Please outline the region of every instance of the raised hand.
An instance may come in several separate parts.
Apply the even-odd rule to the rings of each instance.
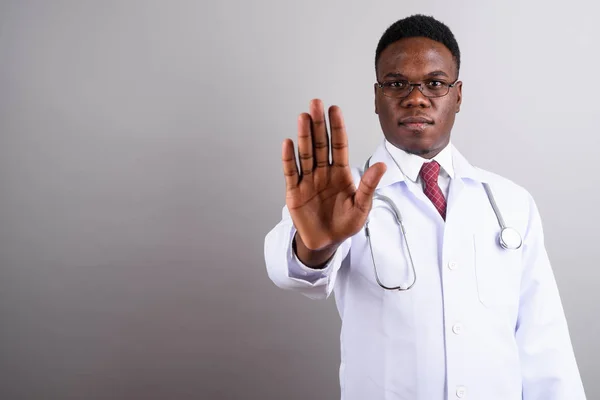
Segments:
[[[283,170],[286,182],[286,203],[297,232],[298,255],[303,262],[301,253],[312,252],[319,252],[331,255],[342,242],[356,233],[363,227],[372,205],[372,198],[376,187],[385,172],[385,163],[375,163],[364,173],[357,189],[354,185],[350,168],[348,164],[348,142],[341,111],[336,105],[329,108],[329,115],[331,134],[331,146],[328,134],[322,101],[316,99],[311,101],[309,111],[300,115],[298,121],[298,152],[301,173],[298,171],[292,139],[287,139],[283,142],[282,151]],[[330,161],[329,154],[330,145],[332,157]]]

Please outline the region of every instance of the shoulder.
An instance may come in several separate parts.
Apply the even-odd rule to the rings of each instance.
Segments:
[[[506,210],[505,212],[513,214],[523,220],[529,221],[533,213],[537,213],[537,207],[534,199],[532,195],[526,188],[510,179],[479,167],[475,167],[480,177],[482,183],[487,183],[492,193],[495,200],[501,209]]]
[[[481,182],[487,183],[496,191],[519,197],[530,198],[531,196],[530,192],[526,188],[520,184],[508,178],[495,173],[488,170],[483,169],[479,167],[474,167],[478,173],[481,178]]]
[[[452,148],[452,155],[455,172],[458,176],[477,183],[487,183],[494,193],[500,195],[514,196],[520,199],[530,197],[529,191],[521,185],[512,180],[493,172],[472,164],[454,145]]]

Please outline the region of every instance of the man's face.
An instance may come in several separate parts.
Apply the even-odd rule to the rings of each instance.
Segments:
[[[449,142],[451,130],[462,100],[462,82],[457,82],[456,86],[451,88],[445,97],[427,98],[415,87],[407,98],[397,99],[384,96],[382,90],[375,85],[375,111],[379,118],[381,127],[387,140],[397,147],[411,153],[427,158],[435,157]],[[434,81],[452,83],[457,79],[457,65],[451,53],[443,44],[427,38],[417,37],[403,39],[388,46],[381,54],[377,64],[377,78],[380,83],[403,81],[414,83],[422,83]],[[419,117],[429,122],[423,123],[413,117]]]

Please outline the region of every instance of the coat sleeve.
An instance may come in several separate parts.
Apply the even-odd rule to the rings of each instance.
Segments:
[[[292,241],[296,231],[288,210],[284,207],[282,213],[282,220],[265,236],[264,249],[265,261],[268,275],[275,285],[283,289],[297,291],[312,299],[325,299],[330,295],[334,287],[337,274],[349,252],[351,239],[348,239],[339,246],[336,252],[325,268],[318,270],[312,269],[302,264],[295,254],[292,247]]]
[[[541,219],[534,200],[529,195],[529,224],[524,238],[523,261],[523,269],[518,320],[516,330],[516,338],[519,350],[523,383],[523,400],[582,400],[586,398],[571,342],[568,327],[558,289],[545,247]]]

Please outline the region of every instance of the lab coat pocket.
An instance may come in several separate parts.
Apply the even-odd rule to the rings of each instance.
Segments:
[[[501,247],[498,241],[497,233],[493,233],[475,235],[474,239],[475,247],[475,260],[477,287],[479,299],[484,305],[489,307],[506,306],[513,306],[518,304],[520,293],[520,286],[522,265],[521,260],[521,250],[508,250]]]

